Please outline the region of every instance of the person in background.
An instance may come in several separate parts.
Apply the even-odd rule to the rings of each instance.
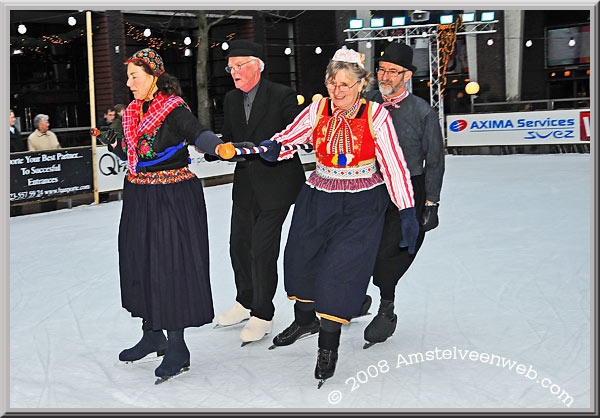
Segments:
[[[99,128],[102,132],[103,131],[107,130],[115,118],[116,113],[114,107],[108,107],[104,113],[103,118],[98,125],[98,130]]]
[[[122,306],[134,317],[142,318],[142,339],[132,347],[121,351],[118,358],[126,363],[136,361],[152,353],[165,356],[155,371],[159,383],[187,369],[190,364],[190,352],[184,340],[184,330],[189,327],[198,327],[213,321],[214,314],[209,272],[209,247],[206,208],[202,183],[189,168],[188,145],[193,145],[214,156],[222,142],[213,132],[202,126],[181,97],[182,91],[178,80],[165,72],[162,58],[154,49],[146,48],[137,52],[127,60],[127,86],[133,94],[134,99],[125,110],[123,116],[124,137],[119,137],[113,128],[99,136],[100,141],[108,145],[109,150],[128,162],[128,172],[124,180],[123,199],[118,238],[119,269]],[[166,339],[163,330],[167,331]]]
[[[401,228],[402,222],[393,202],[389,200],[385,218],[384,231],[380,243],[373,274],[373,281],[380,291],[380,304],[378,313],[364,330],[364,337],[367,342],[364,348],[384,341],[392,335],[396,327],[397,317],[394,311],[395,288],[414,260],[423,242],[425,233],[438,226],[438,208],[445,165],[444,157],[445,153],[443,138],[437,112],[424,100],[408,92],[406,85],[417,68],[412,64],[413,52],[411,47],[403,43],[391,43],[379,59],[377,75],[379,89],[368,92],[365,98],[382,104],[390,113],[400,146],[404,153],[414,190],[416,214],[421,223],[415,253],[410,253],[406,247],[400,247],[403,237]]]
[[[11,108],[9,112],[10,134],[10,152],[23,152],[27,151],[27,145],[22,138],[20,130],[15,125],[16,120],[15,115]]]
[[[317,361],[313,377],[320,379],[319,386],[335,373],[342,326],[359,314],[367,291],[384,225],[384,215],[390,198],[402,223],[403,243],[413,253],[419,229],[414,206],[413,191],[408,170],[387,110],[381,104],[366,101],[363,97],[370,74],[364,67],[362,55],[352,49],[342,48],[336,51],[325,72],[325,84],[330,98],[313,101],[287,128],[261,144],[270,148],[260,156],[270,161],[283,160],[293,157],[295,151],[282,150],[282,145],[312,143],[316,156],[316,168],[303,187],[296,202],[284,254],[284,283],[288,298],[294,301],[294,322],[273,339],[274,346],[288,346],[311,330],[320,315]],[[281,193],[281,189],[270,189],[274,193]]]
[[[233,198],[230,239],[230,254],[237,292],[235,304],[217,317],[218,326],[229,326],[248,320],[239,334],[243,344],[259,340],[271,332],[275,308],[272,302],[278,282],[277,261],[279,254],[282,225],[305,180],[304,171],[298,155],[283,162],[267,162],[253,154],[236,163],[233,184]],[[253,146],[270,137],[287,126],[299,112],[296,93],[290,87],[272,82],[261,76],[264,66],[262,59],[263,49],[261,45],[247,40],[233,40],[228,51],[226,71],[230,73],[236,88],[225,94],[223,140],[237,143],[248,142]]]
[[[119,139],[122,140],[124,136],[124,132],[122,122],[122,116],[124,111],[126,107],[124,104],[118,104],[114,106],[114,111],[115,113],[114,118],[108,127],[109,128],[113,129]],[[110,197],[110,192],[99,192],[99,202],[101,203],[108,202]]]
[[[61,146],[56,135],[49,129],[50,124],[49,121],[49,116],[45,114],[37,114],[34,118],[33,123],[36,127],[35,131],[30,134],[28,138],[28,151],[40,151],[57,149],[61,148]]]
[[[123,104],[116,104],[114,107],[115,112],[115,116],[113,120],[110,124],[110,128],[114,129],[117,134],[121,137],[125,136],[124,135],[123,125],[122,122],[123,114],[125,110],[126,106]]]

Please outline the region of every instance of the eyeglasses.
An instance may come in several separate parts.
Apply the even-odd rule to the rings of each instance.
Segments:
[[[235,70],[235,71],[239,72],[240,71],[242,66],[255,60],[253,59],[243,63],[232,66],[227,66],[225,67],[225,71],[228,73],[230,73]]]
[[[387,73],[389,76],[393,78],[398,76],[408,71],[409,70],[398,71],[394,69],[386,70],[383,68],[378,68],[377,67],[376,72],[379,76],[382,76]]]
[[[326,82],[324,83],[327,89],[334,91],[336,87],[340,89],[338,90],[342,92],[346,92],[348,91],[357,84],[360,80],[359,78],[359,80],[350,86],[349,86],[345,84],[338,84],[334,82]]]

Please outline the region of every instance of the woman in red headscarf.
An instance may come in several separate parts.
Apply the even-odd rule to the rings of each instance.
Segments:
[[[135,361],[155,352],[165,356],[155,372],[159,382],[187,369],[190,363],[190,354],[183,337],[184,329],[210,323],[214,316],[209,275],[209,260],[206,210],[201,182],[189,169],[188,145],[193,145],[210,154],[214,154],[222,142],[215,134],[202,126],[181,97],[181,90],[178,80],[165,72],[162,58],[153,50],[148,48],[136,52],[127,62],[127,85],[135,97],[123,114],[124,139],[111,130],[99,138],[113,152],[129,163],[128,173],[124,181],[122,210],[119,229],[119,264],[122,306],[134,316],[142,318],[143,335],[138,344],[119,353],[119,360],[128,362]],[[167,339],[162,331],[167,329]]]

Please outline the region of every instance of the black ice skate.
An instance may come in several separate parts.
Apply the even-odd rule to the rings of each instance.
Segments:
[[[270,350],[280,346],[284,346],[291,345],[299,339],[304,338],[319,332],[320,321],[315,317],[312,322],[306,325],[300,325],[294,320],[291,325],[279,334],[273,338],[273,344],[269,348]]]
[[[167,341],[162,331],[156,331],[149,330],[143,331],[143,335],[140,341],[134,346],[128,349],[123,350],[119,355],[119,360],[126,363],[133,363],[139,361],[151,353],[156,352],[157,357],[163,356],[165,354],[167,346]]]
[[[336,364],[338,359],[338,354],[337,350],[331,350],[319,348],[318,353],[317,362],[314,375],[316,379],[320,380],[318,384],[318,388],[319,390],[325,381],[325,380],[333,376],[335,371]]]
[[[159,384],[186,371],[188,371],[190,366],[190,353],[185,343],[183,336],[183,329],[173,331],[167,331],[167,350],[162,362],[155,371],[155,375],[158,379],[154,383]]]
[[[366,349],[377,343],[383,342],[393,335],[397,324],[397,316],[394,312],[394,305],[393,301],[385,300],[381,300],[381,301],[378,313],[371,322],[365,329],[364,334],[364,338],[368,342],[364,344],[363,348]]]

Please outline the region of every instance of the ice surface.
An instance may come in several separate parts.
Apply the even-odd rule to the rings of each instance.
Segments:
[[[295,408],[304,410],[322,408],[590,408],[590,300],[591,163],[589,155],[563,154],[558,155],[448,156],[440,209],[440,227],[428,233],[417,259],[397,288],[396,309],[399,319],[394,337],[363,351],[363,330],[373,316],[360,318],[343,327],[337,372],[319,391],[313,375],[317,346],[316,335],[289,346],[267,351],[273,336],[292,322],[293,305],[285,296],[281,277],[275,300],[276,312],[272,336],[240,348],[240,326],[214,330],[212,325],[185,330],[191,354],[191,370],[159,386],[154,386],[156,361],[137,365],[118,365],[118,351],[135,344],[141,335],[140,321],[121,308],[117,264],[117,236],[121,201],[10,218],[10,408]],[[234,303],[235,289],[228,253],[231,184],[205,188],[209,219],[211,271],[215,311],[219,313]],[[375,298],[370,312],[375,315],[379,301],[377,289],[371,284],[368,293]],[[503,357],[513,368],[498,366],[500,359],[480,354]],[[283,249],[292,212],[284,225]]]

